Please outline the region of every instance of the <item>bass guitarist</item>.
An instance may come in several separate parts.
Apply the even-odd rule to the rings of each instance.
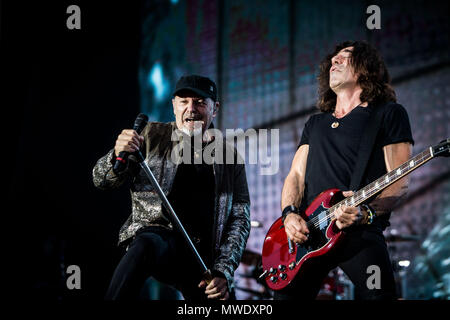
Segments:
[[[366,42],[360,41],[347,41],[337,45],[333,53],[327,56],[320,65],[318,106],[321,113],[311,116],[305,125],[300,142],[289,173],[285,180],[282,192],[281,206],[285,229],[288,239],[295,243],[302,244],[308,239],[309,231],[305,221],[298,213],[305,209],[322,191],[332,188],[343,190],[349,190],[352,176],[359,159],[360,141],[369,124],[371,114],[375,108],[383,107],[383,120],[378,130],[360,186],[363,186],[395,168],[410,158],[413,141],[409,120],[406,110],[396,102],[395,92],[391,86],[388,71],[378,51]],[[336,226],[347,233],[345,239],[338,248],[302,276],[297,277],[288,287],[275,292],[275,299],[314,299],[319,291],[323,280],[331,269],[339,266],[355,285],[355,298],[367,300],[372,299],[396,299],[396,294],[393,270],[382,231],[389,225],[390,211],[405,197],[408,187],[408,178],[404,177],[384,190],[375,198],[370,199],[368,203],[358,207],[346,206],[340,207],[335,214]],[[368,284],[368,279],[371,275],[369,265],[379,272],[380,280],[375,287]],[[347,197],[353,195],[352,191],[344,191],[343,196]]]

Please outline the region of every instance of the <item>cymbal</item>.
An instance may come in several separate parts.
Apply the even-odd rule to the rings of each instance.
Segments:
[[[421,238],[419,236],[415,235],[407,235],[393,234],[389,234],[385,236],[386,242],[402,242],[413,241],[417,241]]]
[[[259,221],[255,220],[251,220],[251,227],[254,228],[259,228],[263,227],[263,224]]]

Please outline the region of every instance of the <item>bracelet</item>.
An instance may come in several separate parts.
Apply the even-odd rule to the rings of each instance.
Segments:
[[[292,212],[293,213],[298,214],[298,208],[292,205],[288,205],[290,206],[287,206],[283,209],[282,214],[282,222],[284,222],[284,220],[288,214]]]
[[[360,205],[367,211],[368,215],[368,219],[367,224],[372,224],[374,219],[376,215],[375,214],[375,210],[371,207],[368,205],[364,204]]]

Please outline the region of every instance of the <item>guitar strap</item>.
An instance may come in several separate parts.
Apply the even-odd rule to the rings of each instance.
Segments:
[[[356,191],[361,188],[362,179],[366,171],[368,162],[373,151],[375,140],[381,126],[387,106],[391,104],[390,102],[377,106],[373,104],[372,112],[368,120],[368,125],[361,139],[358,153],[358,157],[359,161],[357,163],[351,179],[350,190]]]

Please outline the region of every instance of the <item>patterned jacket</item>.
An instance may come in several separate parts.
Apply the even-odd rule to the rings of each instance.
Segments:
[[[217,271],[223,274],[227,279],[229,289],[233,286],[233,275],[240,262],[250,231],[250,202],[244,164],[238,164],[235,160],[234,164],[222,164],[214,162],[215,189],[214,236],[214,253],[212,271]],[[173,229],[172,225],[162,212],[162,202],[143,171],[130,156],[127,169],[118,175],[112,171],[115,158],[114,149],[98,160],[93,170],[93,181],[96,187],[106,190],[119,187],[126,179],[131,178],[132,213],[121,228],[119,234],[119,244],[127,240],[131,240],[139,229],[148,226],[155,225]],[[172,160],[172,152],[180,141],[172,141],[172,135],[177,133],[175,122],[167,123],[149,122],[141,134],[145,139],[142,148],[146,162],[166,195],[170,192],[177,168],[177,164]],[[223,152],[233,152],[235,157],[237,157],[236,149],[223,142]]]

